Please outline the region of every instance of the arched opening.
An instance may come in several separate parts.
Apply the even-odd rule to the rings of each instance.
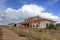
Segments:
[[[38,27],[38,24],[35,26]]]

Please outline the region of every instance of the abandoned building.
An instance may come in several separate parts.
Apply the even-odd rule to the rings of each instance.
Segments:
[[[51,20],[43,18],[42,18],[39,16],[35,16],[33,17],[27,18],[23,21],[25,22],[18,23],[19,26],[27,28],[45,28],[49,26],[49,24],[55,24],[57,22],[52,20]]]
[[[15,23],[9,23],[8,26],[12,26],[16,27],[18,25]]]

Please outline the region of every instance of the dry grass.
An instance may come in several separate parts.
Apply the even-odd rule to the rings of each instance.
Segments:
[[[8,27],[9,30],[12,30],[21,36],[24,36],[30,38],[30,40],[34,39],[33,40],[60,40],[60,34],[57,33],[54,33],[56,31],[60,32],[60,28],[57,28],[57,30],[53,30],[53,29],[52,30],[45,30],[44,28],[43,30],[40,30],[40,32],[37,31],[35,31],[31,29],[19,28],[18,27]],[[47,32],[51,32],[51,33],[47,33]],[[52,30],[53,30],[53,31]]]

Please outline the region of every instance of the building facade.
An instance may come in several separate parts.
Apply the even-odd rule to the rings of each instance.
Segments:
[[[48,19],[42,18],[38,16],[34,16],[34,17],[27,18],[25,19],[23,24],[25,27],[26,28],[45,28],[49,26],[49,24],[55,24],[56,21],[53,21]],[[22,26],[21,23],[20,25]]]

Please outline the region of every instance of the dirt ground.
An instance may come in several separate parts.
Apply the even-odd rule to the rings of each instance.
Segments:
[[[0,28],[0,40],[29,40],[27,38],[23,37],[19,37],[17,34],[10,30],[4,28]]]

